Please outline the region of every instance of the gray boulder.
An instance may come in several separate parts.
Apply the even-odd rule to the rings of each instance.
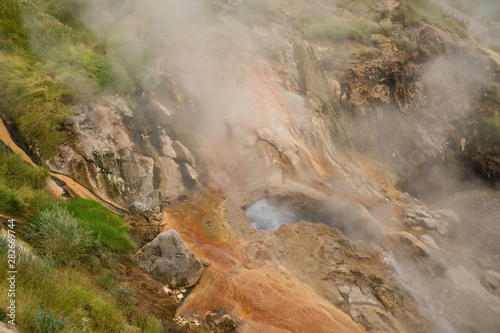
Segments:
[[[191,286],[195,284],[201,276],[203,270],[203,266],[194,253],[190,251],[179,235],[175,230],[171,229],[160,234],[152,241],[146,244],[137,254],[137,260],[138,264],[155,278],[158,282],[168,285],[173,288],[179,288]]]

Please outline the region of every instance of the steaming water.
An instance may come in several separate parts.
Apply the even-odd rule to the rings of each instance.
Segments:
[[[299,222],[302,220],[296,216],[296,214],[285,207],[273,205],[265,199],[254,202],[246,211],[246,216],[254,228],[264,231],[269,231],[278,229],[280,225]]]

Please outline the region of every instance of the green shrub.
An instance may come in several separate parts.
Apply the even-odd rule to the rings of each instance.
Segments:
[[[33,247],[46,256],[54,260],[57,264],[64,265],[74,265],[89,255],[90,250],[95,243],[92,236],[92,232],[80,226],[77,219],[72,216],[69,212],[58,206],[56,206],[50,210],[43,211],[30,225],[27,233]]]
[[[400,2],[395,8],[391,19],[393,23],[401,23],[404,27],[418,26],[422,24],[421,19],[416,9],[412,0],[400,0]]]
[[[54,333],[61,332],[67,324],[68,318],[63,318],[57,319],[54,313],[49,309],[44,308],[36,311],[36,332],[41,333]]]
[[[136,246],[128,239],[128,229],[124,223],[124,218],[111,212],[105,207],[99,203],[91,200],[78,198],[62,203],[63,207],[79,220],[81,226],[88,230],[92,230],[94,237],[99,237],[101,244],[112,251],[119,252],[123,252],[134,248]]]
[[[115,280],[112,274],[108,273],[105,273],[98,279],[97,284],[103,289],[109,291],[114,291],[116,287],[115,284]]]
[[[118,304],[120,304],[123,308],[128,309],[132,308],[135,304],[134,295],[134,290],[127,286],[120,288],[116,289],[115,293],[117,298]]]

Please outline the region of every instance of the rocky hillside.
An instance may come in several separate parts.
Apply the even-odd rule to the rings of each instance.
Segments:
[[[155,2],[147,0],[110,3],[70,0],[71,11],[63,1],[8,1],[0,6],[0,13],[9,13],[0,20],[0,81],[5,88],[0,93],[0,111],[9,131],[1,140],[12,148],[14,144],[53,177],[52,192],[64,196],[82,196],[133,211],[129,216],[130,236],[140,247],[153,240],[135,256],[136,248],[121,258],[134,262],[144,252],[170,253],[153,239],[161,232],[175,229],[184,245],[206,266],[194,260],[199,281],[176,287],[154,272],[150,278],[139,268],[122,267],[117,279],[134,287],[147,311],[157,314],[146,300],[163,288],[171,296],[168,317],[160,317],[180,331],[211,329],[246,332],[498,332],[500,308],[500,263],[498,255],[498,193],[494,191],[500,177],[500,57],[491,41],[478,33],[477,16],[465,16],[464,3],[455,1],[409,0],[318,1],[314,0],[200,0]],[[129,274],[149,281],[149,292],[122,273],[130,269]],[[161,269],[142,265],[150,273]],[[210,325],[217,315],[225,317]]]

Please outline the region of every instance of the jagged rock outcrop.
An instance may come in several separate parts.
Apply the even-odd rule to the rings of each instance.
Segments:
[[[194,253],[190,251],[177,232],[171,229],[160,234],[152,241],[144,246],[136,255],[138,264],[154,277],[158,282],[168,285],[173,288],[179,288],[192,286],[198,281],[203,271],[203,266]]]
[[[167,132],[174,121],[162,110],[145,101],[145,105],[139,105],[137,111],[132,111],[125,99],[117,96],[102,96],[85,105],[73,106],[76,114],[73,118],[75,140],[72,144],[62,147],[60,154],[48,162],[51,169],[73,177],[81,183],[107,197],[128,202],[152,198],[160,200],[190,191],[200,186],[194,156],[180,141],[171,139]],[[149,113],[155,114],[155,119],[151,119]],[[174,134],[169,134],[175,138]]]

